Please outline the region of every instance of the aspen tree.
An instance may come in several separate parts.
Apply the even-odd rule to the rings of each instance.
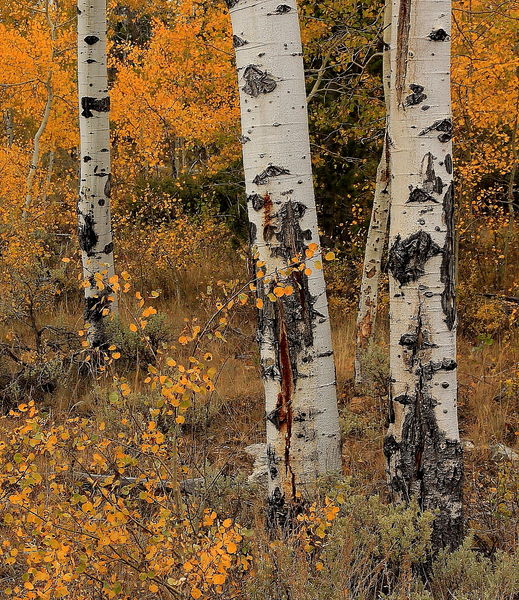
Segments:
[[[359,306],[356,325],[356,339],[354,368],[355,374],[355,384],[360,386],[363,382],[363,360],[373,339],[377,309],[378,293],[383,253],[388,233],[388,220],[390,208],[390,150],[387,140],[387,117],[389,113],[390,79],[389,51],[391,18],[391,0],[386,0],[384,13],[383,52],[383,81],[386,110],[386,122],[382,155],[377,169],[375,190],[371,216],[366,243],[361,284]]]
[[[281,4],[276,0],[230,0],[229,7],[231,15],[240,95],[243,154],[251,243],[258,267],[257,289],[259,313],[258,336],[266,404],[269,512],[270,524],[284,525],[319,476],[340,471],[340,440],[334,363],[325,284],[318,251],[319,241],[312,173],[302,52],[297,7],[294,0]],[[299,268],[292,260],[300,256],[306,263]]]
[[[106,0],[78,0],[78,74],[80,121],[80,186],[78,206],[79,240],[82,253],[83,275],[86,283],[85,292],[85,319],[89,327],[89,340],[92,347],[98,347],[105,342],[104,319],[115,307],[108,280],[114,275],[113,249],[110,209],[110,188],[111,184],[109,115],[110,103],[108,88],[106,43],[107,39]]]
[[[396,500],[407,501],[415,497],[423,510],[433,509],[438,511],[433,527],[433,549],[456,547],[461,542],[463,528],[461,494],[462,472],[462,450],[459,438],[457,414],[456,331],[452,133],[450,90],[450,45],[451,5],[449,0],[393,0],[391,28],[391,90],[389,122],[389,140],[391,155],[391,215],[388,269],[390,276],[390,368],[391,386],[389,430],[384,445],[391,489]]]

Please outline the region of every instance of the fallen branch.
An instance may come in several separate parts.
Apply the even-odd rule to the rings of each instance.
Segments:
[[[496,299],[512,303],[516,303],[519,304],[519,297],[503,295],[502,294],[488,293],[484,293],[479,295],[488,298]]]

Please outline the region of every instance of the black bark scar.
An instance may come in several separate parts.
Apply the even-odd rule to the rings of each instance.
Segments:
[[[439,29],[433,30],[431,32],[428,36],[430,40],[435,41],[444,41],[450,38],[449,34],[444,30],[445,29],[440,28]]]
[[[416,84],[410,84],[409,87],[413,93],[409,95],[405,98],[405,106],[412,106],[417,105],[424,101],[427,97],[427,95],[423,93],[424,87],[420,85]]]
[[[272,76],[265,71],[262,71],[257,65],[248,65],[245,70],[243,76],[246,82],[242,89],[247,94],[253,97],[257,97],[261,94],[267,94],[272,92],[277,86],[276,82]]]
[[[85,215],[81,215],[82,217],[78,230],[78,235],[80,248],[89,256],[95,255],[94,249],[98,241],[98,236],[95,230],[95,222],[92,215],[87,214]]]
[[[451,183],[443,199],[443,219],[447,230],[440,273],[441,275],[441,281],[444,285],[444,289],[442,293],[441,301],[446,323],[449,329],[452,330],[456,321],[456,302],[455,279],[455,248],[454,225],[454,185]]]
[[[101,112],[109,112],[110,108],[110,98],[108,97],[101,98],[99,99],[85,96],[81,98],[81,103],[82,111],[81,115],[86,118],[94,117],[92,111]]]
[[[415,281],[425,274],[424,266],[429,259],[441,253],[442,249],[435,243],[427,232],[420,230],[404,240],[398,235],[390,250],[387,268],[398,281],[402,285]]]
[[[445,142],[449,141],[452,137],[453,126],[451,119],[443,119],[436,121],[430,126],[421,131],[418,135],[422,136],[432,131],[436,131],[441,132],[438,138],[441,142]]]
[[[233,35],[233,47],[236,48],[241,47],[249,43],[245,40],[236,35]]]
[[[290,174],[289,170],[283,167],[273,165],[269,165],[264,171],[259,174],[253,179],[253,183],[257,185],[262,185],[267,184],[270,178],[276,177],[281,175]]]

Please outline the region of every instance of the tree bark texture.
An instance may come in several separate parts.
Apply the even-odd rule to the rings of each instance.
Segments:
[[[355,379],[355,384],[360,385],[364,382],[363,363],[374,336],[380,278],[383,253],[388,233],[388,221],[390,209],[390,150],[387,141],[387,117],[390,107],[390,60],[389,53],[391,29],[391,1],[387,0],[384,13],[383,81],[386,110],[386,122],[382,154],[377,170],[375,191],[369,228],[366,243],[362,275],[359,305],[356,326],[356,339],[354,369]]]
[[[451,5],[449,0],[393,0],[391,28],[391,90],[388,140],[391,154],[391,217],[388,268],[390,276],[390,365],[391,373],[390,426],[384,445],[391,489],[395,499],[406,501],[416,497],[421,508],[439,510],[433,529],[433,549],[456,547],[460,543],[463,530],[461,495],[462,473],[462,450],[459,438],[457,413],[454,198],[453,193],[452,130],[450,92],[450,45]]]
[[[104,325],[106,316],[116,308],[108,281],[114,274],[113,247],[110,208],[110,190],[111,186],[109,114],[110,106],[108,87],[106,44],[107,39],[106,0],[78,0],[78,72],[80,123],[80,184],[78,208],[79,242],[81,247],[84,279],[88,282],[85,292],[85,320],[89,326],[89,340],[92,347],[100,347],[105,341]]]
[[[292,259],[305,254],[311,244],[319,245],[319,240],[312,174],[306,96],[299,22],[295,0],[282,4],[272,0],[230,0],[229,7],[232,20],[240,96],[243,153],[251,245],[266,277],[258,281],[258,297],[263,303],[259,313],[258,336],[266,404],[270,524],[284,524],[320,475],[341,471],[340,440],[334,363],[325,284],[319,255],[306,259],[306,270],[288,269]],[[276,286],[292,287],[294,292],[271,302],[272,292]]]

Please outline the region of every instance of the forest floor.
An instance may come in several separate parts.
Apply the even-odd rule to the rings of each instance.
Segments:
[[[146,295],[158,312],[148,332],[156,353],[150,356],[148,345],[128,334],[128,324],[135,317],[135,298],[121,304],[122,324],[113,324],[114,347],[119,355],[97,379],[79,372],[59,362],[57,384],[48,386],[48,376],[40,387],[25,388],[19,401],[34,399],[46,423],[67,427],[68,420],[87,416],[88,424],[100,424],[111,437],[121,436],[122,408],[133,418],[142,419],[142,407],[153,406],[155,395],[146,383],[147,363],[172,355],[178,363],[189,364],[191,356],[210,356],[215,387],[209,394],[194,396],[178,434],[182,437],[179,458],[187,478],[200,477],[207,481],[204,504],[255,532],[255,578],[240,583],[242,596],[216,592],[215,597],[267,600],[273,575],[285,578],[285,590],[279,599],[310,600],[321,598],[311,592],[317,584],[313,574],[302,571],[298,551],[287,557],[283,549],[270,547],[263,531],[262,487],[245,484],[253,470],[252,459],[245,448],[264,441],[263,392],[254,333],[255,311],[248,304],[226,311],[220,337],[211,334],[183,345],[176,341],[197,325],[204,331],[206,322],[218,323],[221,315],[215,307],[215,297],[231,296],[240,287],[236,278],[232,285],[216,284],[213,289],[187,285],[183,294],[154,298],[154,294]],[[355,593],[343,591],[334,596],[322,591],[327,600],[392,598],[481,600],[513,600],[519,591],[519,576],[509,583],[510,564],[496,576],[494,561],[481,568],[482,556],[492,561],[503,552],[517,561],[519,510],[519,332],[516,328],[494,337],[482,336],[475,340],[459,335],[459,414],[461,435],[465,450],[465,502],[470,548],[479,557],[460,555],[459,563],[442,565],[441,577],[466,578],[462,592],[451,596],[440,586],[419,596],[414,579],[399,572],[398,583],[389,584],[386,572],[394,558],[380,559],[378,551],[364,548],[361,534],[353,543],[354,550],[342,548],[340,556],[325,555],[339,538],[344,543],[344,533],[325,529],[326,545],[316,538],[312,561],[330,578],[339,577],[334,586],[344,586],[341,561],[348,560],[362,573],[377,572],[373,564],[384,564],[382,575]],[[382,447],[387,420],[387,298],[382,294],[378,337],[365,365],[366,383],[360,391],[353,386],[353,366],[355,311],[332,292],[330,301],[342,431],[343,480],[352,503],[348,510],[358,512],[359,528],[371,531],[389,519],[394,529],[397,518],[383,507],[388,503]],[[38,316],[39,323],[76,333],[83,325],[77,294]],[[16,327],[15,338],[29,348],[34,346],[34,324],[29,320]],[[114,382],[127,382],[132,391],[125,399],[125,405],[113,404]],[[420,526],[413,516],[412,527],[416,527],[416,540],[399,554],[412,563]],[[363,512],[369,498],[378,503],[368,518]],[[7,431],[11,426],[8,415],[2,422],[2,438],[8,440]],[[489,595],[472,596],[485,580]],[[345,559],[346,550],[363,558]],[[5,326],[1,338],[14,335]],[[205,598],[213,598],[210,584]],[[20,365],[11,364],[11,376]],[[4,405],[9,402],[4,390]],[[308,546],[307,536],[301,543]],[[170,598],[166,595],[148,598]]]

